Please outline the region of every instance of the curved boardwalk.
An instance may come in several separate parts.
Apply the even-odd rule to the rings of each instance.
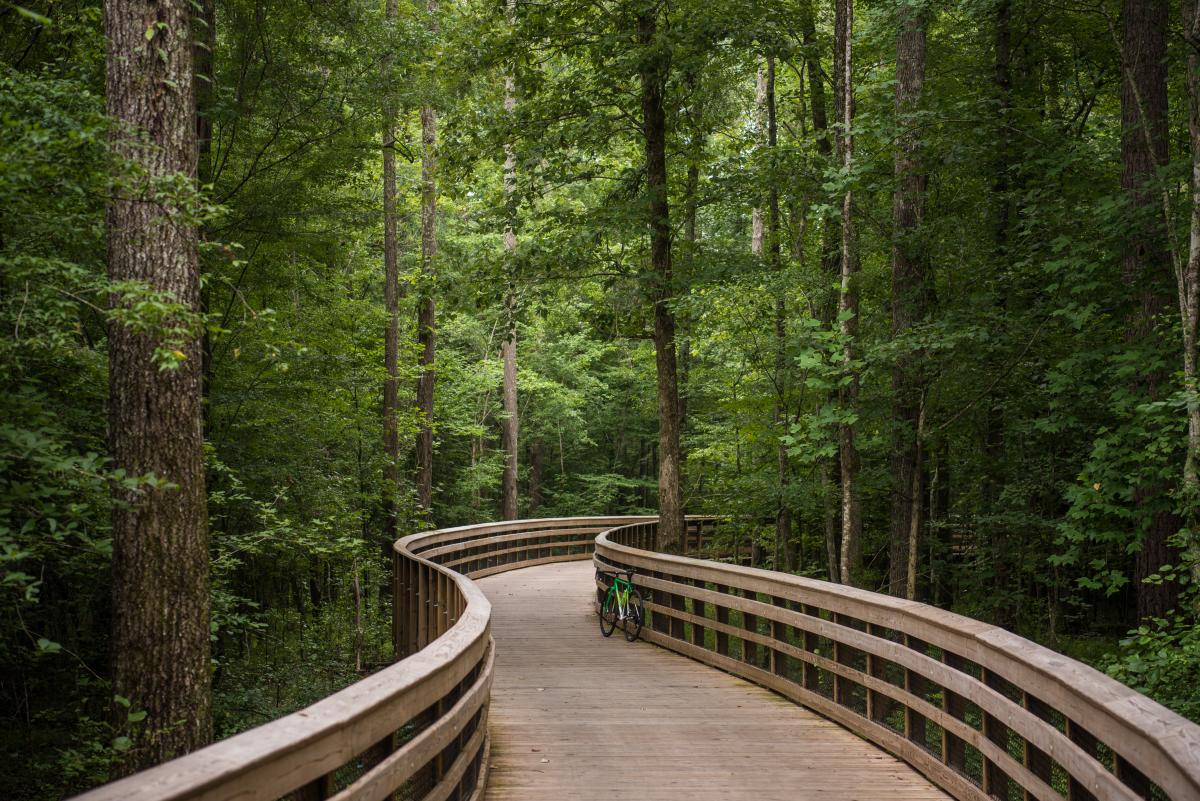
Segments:
[[[948,797],[908,766],[830,722],[752,684],[644,642],[629,644],[617,630],[609,640],[601,637],[592,607],[593,566],[588,560],[533,567],[485,578],[478,582],[494,605],[493,634],[498,647],[490,716],[492,743],[487,800],[544,799],[551,801],[612,801],[623,798],[651,801],[730,801],[737,798],[758,801],[947,801]]]

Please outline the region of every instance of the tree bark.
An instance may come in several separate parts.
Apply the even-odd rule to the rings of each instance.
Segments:
[[[1157,169],[1167,164],[1167,38],[1168,6],[1165,0],[1123,0],[1121,50],[1124,77],[1121,98],[1122,126],[1122,187],[1133,206],[1147,209],[1158,202]],[[1122,268],[1123,281],[1136,293],[1135,305],[1127,319],[1127,337],[1131,343],[1155,338],[1155,319],[1165,308],[1163,286],[1171,276],[1164,220],[1157,215],[1145,214],[1146,223],[1135,228],[1128,240]],[[1137,619],[1162,616],[1175,606],[1179,588],[1173,581],[1147,585],[1143,580],[1172,558],[1167,539],[1181,527],[1178,517],[1169,511],[1153,512],[1135,560],[1134,577]],[[1170,490],[1162,481],[1135,491],[1135,503],[1156,504]],[[1155,372],[1138,376],[1140,388],[1154,398],[1167,377]]]
[[[891,297],[891,338],[903,338],[912,327],[925,319],[928,309],[927,262],[920,233],[924,214],[927,181],[921,157],[921,135],[912,118],[921,101],[926,59],[926,18],[922,7],[905,4],[900,7],[900,28],[896,41],[897,58],[895,100],[898,133],[894,161],[893,231]],[[919,505],[919,496],[913,496],[919,449],[917,428],[921,395],[923,391],[922,354],[916,351],[899,353],[892,369],[892,506],[889,569],[889,590],[892,595],[908,596],[908,566],[914,505]]]
[[[195,126],[198,156],[196,174],[198,187],[203,191],[214,181],[211,156],[213,103],[215,96],[215,79],[214,58],[216,43],[216,19],[215,0],[198,0],[192,8],[193,72],[193,89],[195,96]],[[213,380],[212,340],[206,327],[201,336],[201,399],[202,431],[206,437],[211,429],[211,409],[209,401]],[[209,306],[209,291],[201,283],[200,309],[207,314]],[[204,239],[206,233],[203,229],[198,234]]]
[[[786,285],[781,257],[779,192],[776,180],[774,155],[778,136],[775,85],[775,60],[773,55],[767,55],[764,88],[764,101],[766,116],[766,143],[770,157],[770,179],[767,197],[767,252],[771,268],[775,278],[774,330],[775,336],[775,399],[773,413],[773,423],[777,430],[776,454],[777,470],[776,523],[776,553],[783,555],[784,569],[791,570],[790,545],[792,534],[791,510],[788,505],[789,467],[787,449],[783,439],[788,434],[787,395],[787,328]]]
[[[755,96],[755,113],[754,117],[756,145],[759,149],[765,148],[767,144],[768,111],[767,106],[767,85],[768,81],[767,68],[761,66],[756,73]],[[765,233],[763,210],[761,204],[756,204],[752,209],[751,242],[752,254],[760,258],[764,255]]]
[[[117,319],[109,321],[109,446],[113,466],[132,478],[154,475],[158,482],[133,489],[113,483],[113,692],[130,700],[130,709],[147,711],[145,721],[130,731],[125,708],[117,707],[119,731],[127,732],[135,743],[116,773],[135,770],[182,754],[208,743],[212,736],[208,532],[201,432],[201,350],[198,330],[181,343],[164,341],[159,334],[138,333]],[[109,278],[115,282],[137,281],[196,312],[200,299],[196,228],[173,202],[145,202],[159,180],[176,174],[196,178],[197,152],[192,43],[188,35],[193,7],[183,0],[110,0],[103,5],[107,46],[106,111],[115,124],[111,140],[117,154],[138,164],[144,172],[141,184],[127,188],[109,202],[106,221]],[[181,351],[183,358],[175,368],[159,368],[154,357],[159,348]]]
[[[1197,374],[1198,370],[1197,338],[1200,325],[1200,0],[1183,0],[1183,14],[1185,38],[1189,46],[1187,62],[1187,89],[1189,104],[1189,138],[1192,164],[1191,211],[1188,259],[1180,283],[1180,298],[1184,356],[1184,388],[1190,395],[1188,406],[1188,435],[1184,474],[1185,501],[1187,505],[1189,522],[1196,518],[1200,494],[1200,404],[1195,400],[1200,387]],[[1200,581],[1200,555],[1200,539],[1193,533],[1188,547],[1192,552],[1192,583]]]
[[[862,521],[858,482],[860,463],[856,442],[857,424],[852,418],[858,415],[859,373],[854,360],[859,310],[857,275],[859,268],[853,219],[852,190],[848,184],[841,200],[841,279],[839,295],[839,315],[842,346],[842,369],[846,378],[841,394],[842,413],[851,418],[839,425],[839,449],[842,497],[841,508],[842,519],[839,567],[841,583],[855,585],[860,582]],[[853,0],[837,0],[835,12],[835,56],[837,79],[837,103],[841,128],[838,135],[838,149],[843,171],[848,177],[853,167],[853,147],[854,89],[852,71]]]
[[[543,444],[541,438],[534,438],[529,447],[529,473],[527,489],[529,501],[528,515],[531,517],[536,516],[543,502],[542,483],[544,471],[543,460]]]
[[[826,106],[825,79],[816,42],[815,17],[812,0],[806,0],[800,6],[799,20],[808,76],[811,116],[818,154],[832,165],[834,153]],[[839,504],[834,494],[839,484],[840,469],[835,458],[830,458],[817,468],[821,471],[822,503],[822,518],[824,523],[826,548],[829,559],[829,581],[840,582],[840,543]],[[831,214],[824,214],[822,222],[821,241],[822,245],[821,260],[822,272],[828,279],[826,285],[831,286],[840,280],[840,235],[838,218]],[[817,312],[823,325],[832,330],[838,301],[836,293],[822,290],[817,300]],[[831,433],[833,440],[839,440],[840,432],[836,427]],[[836,402],[836,393],[831,392],[830,403]]]
[[[417,324],[418,370],[417,404],[419,419],[416,449],[417,481],[417,505],[426,513],[426,522],[432,522],[434,397],[435,393],[436,319],[435,299],[437,232],[436,150],[437,144],[437,114],[432,105],[425,105],[420,112],[422,135],[421,204],[421,269]],[[427,26],[432,35],[437,33],[438,0],[428,0]]]
[[[655,327],[654,332],[659,420],[659,484],[658,493],[659,519],[656,547],[662,550],[677,548],[683,541],[685,524],[682,500],[679,430],[679,405],[674,314],[670,305],[674,292],[672,268],[670,219],[667,188],[665,90],[669,69],[669,58],[665,43],[658,39],[657,8],[642,10],[637,19],[637,40],[644,52],[639,71],[641,90],[643,132],[645,149],[647,198],[648,202]]]
[[[391,544],[398,538],[396,505],[400,486],[400,449],[397,418],[398,412],[399,309],[400,293],[398,270],[398,250],[396,224],[396,204],[397,194],[395,152],[395,132],[397,117],[397,107],[394,93],[390,89],[395,54],[389,50],[384,56],[382,71],[384,85],[382,145],[383,173],[384,269],[385,332],[385,378],[383,390],[384,464],[383,504],[385,534],[382,545],[385,558],[390,554]],[[386,0],[386,23],[390,30],[395,28],[398,17],[398,0]]]
[[[502,346],[503,380],[502,392],[505,415],[502,425],[502,438],[505,462],[502,480],[502,519],[510,520],[518,518],[518,456],[519,425],[515,264],[516,238],[515,178],[516,158],[514,145],[508,142],[505,146],[504,191],[507,217],[504,239],[508,286],[504,305],[506,332]],[[505,76],[504,103],[506,113],[512,115],[515,109],[515,74]],[[516,0],[507,0],[507,11],[509,26],[515,22]]]

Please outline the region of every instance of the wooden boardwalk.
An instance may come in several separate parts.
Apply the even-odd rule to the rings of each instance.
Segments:
[[[478,582],[494,605],[493,634],[498,648],[490,717],[492,744],[487,800],[610,801],[625,798],[641,801],[775,801],[944,801],[949,798],[913,769],[838,726],[755,685],[644,642],[626,643],[619,628],[609,640],[601,637],[591,604],[593,567],[590,561],[537,566],[485,578]]]

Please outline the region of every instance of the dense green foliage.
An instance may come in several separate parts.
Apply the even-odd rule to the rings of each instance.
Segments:
[[[837,290],[822,264],[825,225],[846,186],[854,187],[862,264],[859,410],[867,586],[887,587],[893,364],[915,352],[927,377],[920,598],[1078,653],[1193,719],[1200,719],[1200,636],[1191,593],[1168,620],[1136,620],[1133,562],[1154,514],[1191,511],[1179,491],[1186,425],[1178,314],[1163,313],[1154,335],[1130,340],[1126,322],[1142,288],[1121,282],[1122,250],[1136,219],[1121,189],[1120,58],[1108,25],[1119,4],[1080,9],[1014,0],[1010,106],[1001,110],[993,83],[996,1],[929,3],[928,75],[919,112],[899,120],[893,103],[897,1],[871,0],[856,7],[857,159],[849,175],[821,153],[813,126],[807,54],[831,71],[832,9],[800,0],[766,4],[685,0],[661,11],[670,59],[668,141],[688,512],[729,515],[729,540],[753,541],[759,563],[826,578],[826,519],[839,491],[824,472],[836,449],[829,426],[847,414],[833,402],[841,340],[821,317]],[[408,391],[417,378],[414,331],[419,232],[419,105],[431,101],[441,113],[435,492],[431,521],[418,513],[408,483],[396,500],[402,529],[492,520],[500,507],[500,349],[505,288],[514,274],[518,305],[522,512],[540,516],[649,511],[655,507],[657,412],[641,152],[633,2],[518,4],[511,26],[500,2],[442,1],[440,37],[426,31],[423,4],[402,3],[400,24],[384,26],[382,2],[217,1],[211,177],[200,213],[207,331],[206,432],[213,553],[215,687],[218,735],[233,733],[309,703],[389,658],[380,410],[383,363],[381,97],[390,92],[400,105],[401,344],[401,441],[411,451],[417,420]],[[137,325],[155,326],[171,315],[171,301],[105,280],[104,199],[127,171],[108,151],[99,2],[0,4],[0,698],[5,797],[55,798],[103,780],[138,715],[108,689],[110,482],[146,479],[113,474],[105,459],[107,296],[137,296]],[[917,235],[932,277],[933,314],[899,338],[890,328],[894,140],[901,125],[921,129],[930,184],[924,223]],[[1182,42],[1170,44],[1171,161],[1159,177],[1178,210],[1171,238],[1186,242],[1189,161]],[[751,213],[773,185],[781,198],[780,266],[751,252]],[[755,116],[755,75],[767,53],[776,60],[779,145],[765,148]],[[504,259],[504,144],[516,151],[516,259]],[[778,498],[793,514],[793,543],[774,542]],[[1151,579],[1185,585],[1192,564],[1183,555]],[[817,38],[806,49],[798,19],[814,7]],[[504,75],[518,87],[515,113],[503,112]],[[1153,369],[1169,378],[1152,391],[1134,378]],[[775,339],[776,298],[786,311],[782,340]]]

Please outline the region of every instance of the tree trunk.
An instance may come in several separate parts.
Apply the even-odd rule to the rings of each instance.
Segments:
[[[818,153],[832,165],[834,151],[827,115],[824,72],[822,68],[816,41],[815,18],[812,0],[806,0],[800,7],[800,24],[808,80],[812,123]],[[829,556],[829,581],[840,582],[839,510],[834,494],[838,486],[840,470],[836,458],[831,458],[818,467],[821,473],[823,518],[827,552]],[[822,249],[821,256],[822,272],[828,279],[826,286],[832,286],[840,280],[840,235],[838,219],[832,214],[823,214],[821,237]],[[836,294],[827,290],[820,293],[817,304],[819,318],[824,327],[832,330],[838,301]],[[840,430],[835,426],[830,437],[840,442]],[[836,392],[830,392],[830,403],[836,402]]]
[[[1168,7],[1165,0],[1123,0],[1121,51],[1124,76],[1121,99],[1122,121],[1122,187],[1133,206],[1145,208],[1156,204],[1158,196],[1156,169],[1167,164],[1167,40]],[[1161,216],[1146,214],[1147,223],[1136,228],[1129,237],[1123,261],[1122,278],[1136,294],[1136,304],[1127,320],[1127,336],[1130,342],[1152,340],[1155,336],[1155,319],[1165,308],[1163,288],[1170,275],[1165,226]],[[1174,607],[1179,587],[1173,581],[1147,585],[1143,580],[1172,558],[1167,539],[1180,528],[1180,520],[1169,511],[1154,512],[1135,560],[1136,615],[1139,620],[1161,616]],[[1163,481],[1136,490],[1135,502],[1154,505],[1170,491]],[[1167,378],[1155,371],[1138,377],[1140,387],[1154,398]]]
[[[519,419],[517,365],[516,287],[515,274],[516,228],[515,181],[516,156],[514,145],[508,142],[505,146],[504,191],[507,216],[504,238],[504,247],[509,279],[505,301],[506,333],[502,347],[503,381],[502,393],[505,416],[502,425],[502,438],[505,462],[502,480],[502,518],[508,520],[518,519],[518,461]],[[506,113],[512,115],[515,109],[515,75],[505,76],[504,103]],[[516,0],[507,0],[507,11],[509,26],[515,22]]]
[[[768,77],[766,68],[760,67],[756,74],[755,97],[755,112],[754,119],[757,147],[761,149],[767,145],[768,112],[767,107]],[[751,242],[751,248],[753,255],[760,258],[764,255],[765,229],[762,205],[757,203],[752,209]]]
[[[196,177],[199,188],[203,192],[214,180],[211,151],[213,129],[212,116],[215,87],[214,55],[216,44],[216,19],[215,0],[197,0],[192,7],[193,73],[193,90],[195,94],[195,126],[198,156]],[[209,400],[213,381],[212,341],[206,326],[201,335],[201,399],[202,431],[206,438],[211,430],[211,408]],[[200,308],[206,315],[209,309],[209,293],[202,281],[200,293]],[[206,233],[202,228],[198,235],[203,239]]]
[[[859,269],[852,212],[853,208],[852,189],[847,185],[842,198],[841,215],[841,281],[839,295],[839,315],[842,346],[842,369],[846,377],[841,394],[842,413],[851,416],[858,415],[859,371],[854,359],[859,310],[857,275]],[[860,581],[862,523],[858,482],[860,465],[856,442],[857,422],[847,421],[839,426],[839,455],[841,468],[842,518],[839,568],[841,583],[855,585]],[[853,144],[854,91],[852,71],[853,0],[837,0],[835,19],[835,46],[837,81],[837,103],[841,127],[838,137],[838,150],[844,173],[850,175],[853,165]]]
[[[766,115],[766,142],[770,156],[770,180],[767,198],[767,253],[775,280],[774,330],[775,334],[775,399],[773,413],[773,422],[777,430],[776,456],[778,485],[776,503],[776,552],[783,555],[784,568],[791,570],[790,545],[792,534],[791,511],[787,503],[789,478],[788,454],[783,439],[788,434],[787,397],[787,378],[786,285],[781,257],[779,193],[776,178],[774,157],[778,134],[777,129],[774,56],[767,55],[764,88],[764,102]]]
[[[995,13],[993,84],[997,113],[995,150],[992,167],[991,212],[993,231],[993,258],[998,272],[1006,271],[1011,256],[1009,246],[1013,207],[1010,173],[1013,159],[1012,134],[1012,0],[999,0]],[[982,514],[1001,521],[1002,515],[998,506],[1005,482],[1006,446],[1004,389],[997,383],[989,392],[984,411],[983,440],[984,465],[981,484]],[[1010,581],[1008,532],[1002,522],[991,522],[981,527],[981,545],[990,556],[992,567],[991,583],[998,601],[994,613],[995,622],[1003,626],[1012,626],[1011,605],[1007,601]],[[1005,329],[1007,297],[1001,292],[997,305],[1000,333]],[[985,371],[999,371],[1004,369],[994,355],[985,365]]]
[[[397,110],[394,93],[390,91],[394,54],[388,50],[383,59],[382,72],[384,87],[382,145],[383,173],[384,264],[385,268],[384,298],[386,318],[385,327],[385,378],[383,392],[384,459],[383,508],[385,529],[382,547],[385,560],[389,557],[391,545],[398,537],[396,504],[400,485],[400,449],[397,417],[398,409],[399,289],[396,219],[397,189],[395,155],[395,133]],[[394,30],[398,17],[398,0],[386,0],[386,25]]]
[[[530,464],[527,490],[529,502],[528,516],[535,517],[543,502],[542,491],[542,483],[544,470],[543,463],[543,444],[540,438],[536,438],[529,444],[529,458]]]
[[[926,409],[923,395],[919,402],[919,407],[915,441],[916,446],[911,485],[910,522],[907,546],[905,598],[909,600],[917,600],[920,545],[920,531],[922,526],[923,496],[923,470],[925,415]]]
[[[1188,405],[1188,435],[1184,474],[1185,502],[1188,506],[1188,521],[1193,522],[1197,516],[1197,507],[1200,501],[1200,405],[1195,399],[1198,389],[1197,339],[1200,322],[1200,1],[1184,0],[1183,14],[1185,38],[1189,46],[1187,62],[1187,90],[1189,102],[1189,136],[1192,166],[1192,203],[1188,257],[1179,288],[1183,337],[1185,390],[1192,395]],[[1200,582],[1200,554],[1200,539],[1192,533],[1189,547],[1192,552],[1192,583]]]
[[[131,771],[183,754],[207,743],[212,735],[208,532],[201,432],[201,350],[198,329],[183,342],[164,341],[158,334],[138,333],[118,319],[109,321],[109,446],[113,466],[131,478],[152,475],[161,482],[134,490],[113,483],[113,692],[130,700],[130,709],[148,712],[144,722],[129,732],[125,708],[118,707],[117,730],[130,735],[135,744],[116,772]],[[137,281],[196,312],[200,299],[196,228],[170,202],[145,202],[158,180],[174,175],[196,177],[197,153],[192,46],[188,36],[193,7],[183,0],[110,0],[104,4],[104,26],[108,44],[106,94],[107,113],[117,124],[111,139],[115,151],[144,170],[142,184],[111,200],[106,214],[108,274],[113,282]],[[156,350],[177,350],[184,356],[176,368],[160,368],[155,361]]]
[[[417,480],[417,504],[425,513],[427,522],[432,522],[433,462],[433,437],[436,339],[435,288],[436,276],[435,263],[437,243],[436,173],[437,111],[429,104],[420,110],[422,134],[421,205],[422,238],[421,243],[421,269],[417,329],[419,375],[417,393],[419,424],[416,448]],[[436,36],[438,29],[437,17],[438,0],[428,0],[428,30]]]
[[[656,7],[639,13],[637,24],[638,43],[647,53],[640,66],[640,75],[650,236],[655,328],[654,332],[659,420],[659,486],[658,491],[659,521],[656,546],[660,550],[677,548],[683,541],[685,524],[682,500],[679,431],[679,400],[675,343],[675,318],[670,304],[673,298],[670,221],[667,188],[665,90],[669,68],[669,61],[658,38]]]
[[[895,94],[897,135],[894,165],[896,185],[894,190],[891,307],[891,332],[893,340],[904,337],[914,325],[923,321],[928,310],[927,263],[921,236],[927,181],[921,159],[921,138],[912,118],[920,103],[925,70],[926,20],[922,8],[904,4],[900,9],[901,25],[896,41],[897,60]],[[917,435],[920,400],[924,382],[921,365],[924,360],[920,352],[900,352],[892,369],[892,506],[889,569],[889,590],[892,595],[908,596],[907,580],[913,507],[921,501],[910,493],[917,484],[916,478],[919,445]]]

